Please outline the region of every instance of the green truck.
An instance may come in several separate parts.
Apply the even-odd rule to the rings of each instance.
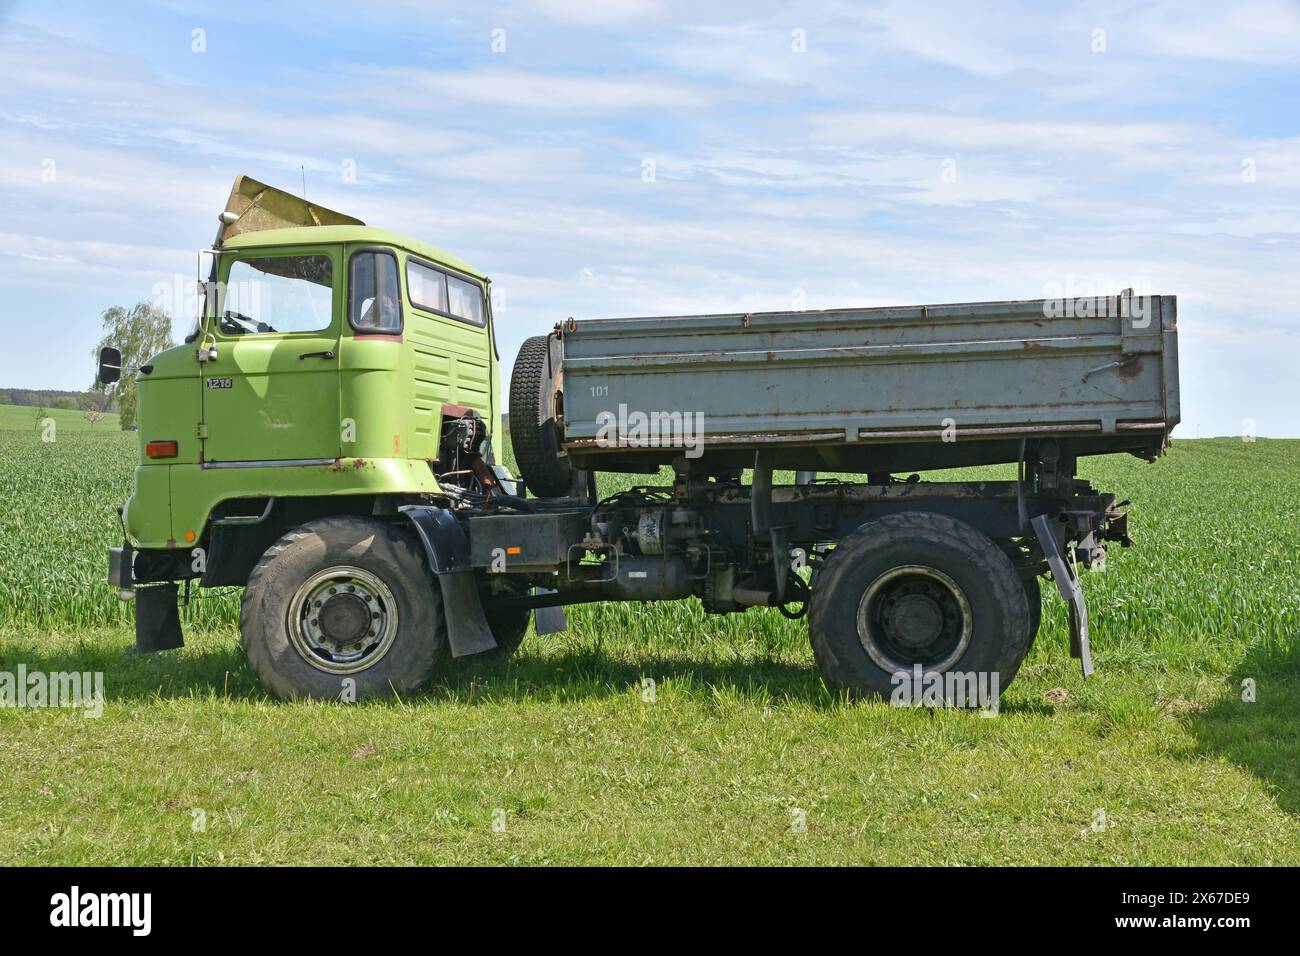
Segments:
[[[761,608],[808,621],[815,657],[829,685],[852,696],[889,696],[902,675],[990,675],[1005,689],[1038,632],[1041,576],[1049,575],[1071,610],[1071,650],[1091,672],[1087,611],[1077,569],[1103,559],[1108,540],[1129,544],[1123,507],[1076,476],[1081,456],[1119,452],[1158,458],[1178,417],[1175,299],[1167,295],[904,308],[564,322],[524,343],[513,366],[508,423],[520,477],[497,459],[503,416],[490,279],[454,256],[242,177],[235,183],[212,248],[200,254],[201,315],[183,344],[155,356],[136,372],[141,458],[123,515],[123,544],[109,548],[109,582],[135,603],[137,647],[143,652],[181,647],[180,588],[243,586],[240,631],[249,662],[267,689],[280,697],[358,698],[416,689],[449,657],[512,654],[532,624],[540,633],[564,627],[563,606],[582,602],[698,599],[710,614]],[[895,472],[996,463],[1015,464],[1014,481],[927,482]],[[671,467],[672,484],[635,486],[602,499],[595,494],[597,472],[658,474]],[[99,357],[102,382],[121,376],[121,354],[110,347]],[[863,481],[818,477],[818,472],[861,473]]]

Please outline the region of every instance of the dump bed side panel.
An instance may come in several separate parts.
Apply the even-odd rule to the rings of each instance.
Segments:
[[[942,439],[945,427],[960,437],[1047,435],[1119,436],[1141,430],[1163,434],[1178,421],[1175,300],[1171,295],[959,304],[876,309],[593,320],[562,326],[565,440],[570,449],[618,454],[621,448],[609,442],[611,419],[621,423],[631,414],[700,414],[706,444],[856,443]]]

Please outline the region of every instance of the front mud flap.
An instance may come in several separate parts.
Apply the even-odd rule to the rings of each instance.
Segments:
[[[437,576],[442,596],[449,643],[453,657],[457,658],[485,652],[497,648],[497,643],[487,623],[474,572],[469,570],[439,573]]]
[[[1069,607],[1070,635],[1070,655],[1080,660],[1082,672],[1085,679],[1094,673],[1090,647],[1088,612],[1081,584],[1075,566],[1067,562],[1055,533],[1051,519],[1045,515],[1039,515],[1031,521],[1059,592]]]
[[[138,587],[135,592],[136,632],[136,648],[138,653],[148,653],[179,648],[184,644],[177,601],[179,586],[175,583]]]
[[[478,588],[477,576],[470,564],[469,544],[463,529],[449,510],[425,505],[407,505],[399,509],[412,523],[425,550],[429,565],[437,580],[443,602],[449,644],[453,656],[458,658],[491,650],[498,646],[487,622]]]

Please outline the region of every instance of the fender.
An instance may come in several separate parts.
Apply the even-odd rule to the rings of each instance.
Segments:
[[[449,642],[453,657],[457,658],[492,650],[498,646],[487,623],[475,575],[470,563],[469,543],[464,531],[450,510],[425,505],[405,505],[398,509],[413,525],[424,548],[430,567],[437,579],[443,601]]]

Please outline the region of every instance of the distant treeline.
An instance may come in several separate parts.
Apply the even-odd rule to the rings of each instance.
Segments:
[[[104,411],[114,411],[116,406],[103,395],[93,392],[82,392],[46,389],[8,389],[0,388],[0,404],[23,406],[37,406],[47,408],[81,409],[91,407]]]

